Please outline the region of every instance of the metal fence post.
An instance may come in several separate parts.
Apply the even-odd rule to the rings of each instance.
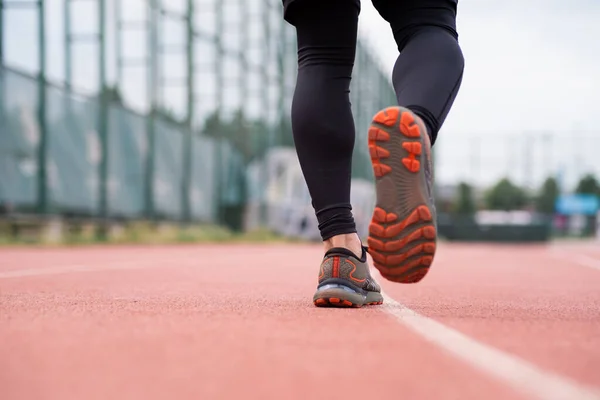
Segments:
[[[155,149],[155,121],[157,109],[158,75],[158,70],[157,27],[157,17],[158,7],[157,0],[150,0],[148,5],[149,21],[149,29],[148,52],[150,61],[147,85],[147,89],[149,96],[149,113],[147,121],[147,149],[145,173],[146,183],[146,208],[146,217],[150,219],[155,219],[154,194],[154,171]]]
[[[217,0],[214,2],[216,17],[215,43],[216,49],[216,57],[214,65],[214,70],[216,79],[217,87],[215,95],[216,110],[215,114],[219,121],[222,117],[223,97],[222,89],[224,85],[223,72],[223,64],[224,50],[222,41],[224,12],[223,11],[223,2],[226,0]],[[216,142],[217,150],[215,170],[216,179],[215,198],[217,211],[216,220],[217,223],[222,223],[224,219],[223,209],[222,205],[223,199],[223,194],[222,173],[224,164],[222,159],[223,152],[222,148],[224,140],[222,132],[218,132]]]
[[[99,82],[100,100],[98,118],[98,133],[100,138],[101,148],[100,173],[99,198],[100,217],[105,220],[108,216],[108,168],[109,162],[108,129],[108,101],[106,69],[106,48],[105,44],[106,30],[106,7],[105,0],[98,0],[98,13],[99,35],[98,39],[99,73]],[[106,232],[103,226],[99,233],[104,237]]]
[[[4,65],[4,0],[0,0],[0,65]]]
[[[297,50],[294,30],[282,18],[282,3],[278,0],[263,0],[253,3],[246,0],[208,0],[200,5],[193,0],[187,0],[187,10],[183,12],[168,9],[170,1],[144,0],[141,4],[148,12],[148,18],[142,18],[135,6],[123,1],[94,0],[93,18],[99,22],[98,32],[77,32],[75,0],[63,0],[64,40],[64,105],[54,106],[49,97],[56,92],[48,86],[45,8],[45,0],[19,1],[0,0],[0,63],[6,62],[7,38],[7,10],[11,7],[28,9],[39,14],[39,68],[36,111],[40,134],[36,149],[37,166],[35,206],[40,213],[49,213],[60,199],[54,197],[51,171],[53,130],[51,125],[56,116],[68,131],[83,139],[83,132],[77,132],[89,109],[77,106],[72,93],[77,86],[77,66],[80,61],[75,45],[82,40],[98,46],[98,95],[87,100],[95,105],[95,128],[101,149],[98,169],[92,172],[99,180],[93,190],[94,216],[106,219],[125,204],[124,214],[144,196],[143,214],[150,219],[160,217],[157,176],[173,167],[176,173],[171,173],[174,196],[170,201],[177,214],[168,217],[181,221],[193,221],[193,183],[195,132],[204,124],[212,131],[205,134],[215,146],[205,173],[214,174],[210,188],[216,208],[210,219],[220,223],[231,222],[229,211],[237,213],[248,199],[231,199],[238,193],[225,185],[245,183],[248,176],[238,162],[243,154],[246,162],[263,160],[266,173],[266,159],[261,157],[276,145],[292,145],[289,112],[297,69]],[[112,130],[142,122],[133,110],[112,102],[108,85],[113,83],[107,61],[112,62],[111,55],[116,57],[115,83],[118,95],[135,86],[139,74],[126,75],[125,67],[140,67],[147,71],[144,94],[136,92],[137,99],[123,99],[143,101],[138,112],[145,114],[146,151],[140,165],[123,162],[123,171],[118,171],[122,154],[110,141],[119,139]],[[384,78],[375,59],[362,40],[359,40],[356,63],[357,78],[352,87],[352,101],[357,123],[357,138],[364,141],[367,126],[375,107],[394,97],[388,79]],[[164,171],[158,168],[173,155],[167,150],[164,160],[158,146],[170,130],[176,137],[176,155]],[[361,146],[356,153],[354,172],[364,178],[370,166],[366,146]],[[138,56],[130,45],[137,46],[125,34],[136,29],[147,37],[147,52]],[[124,185],[128,179],[137,179],[138,186],[120,192],[123,198],[113,199],[110,182],[114,178]],[[175,85],[188,104],[169,103],[170,88]],[[124,129],[118,133],[135,136],[122,142],[137,149],[140,145],[135,130]],[[171,130],[160,129],[170,118],[163,111],[175,111],[175,120]],[[202,12],[210,12],[210,20],[196,26],[195,19]],[[171,33],[180,31],[182,43],[170,43]],[[114,26],[106,14],[114,6]],[[114,30],[116,41],[110,44],[105,43]],[[214,109],[215,121],[206,119]],[[252,184],[267,185],[265,179]],[[73,204],[73,212],[84,210]],[[195,148],[203,154],[208,150]],[[138,172],[144,176],[132,178]],[[238,130],[233,124],[239,120]],[[267,204],[264,196],[260,204]],[[136,209],[131,216],[138,216]]]
[[[187,129],[183,143],[183,159],[182,202],[183,220],[188,223],[191,219],[190,188],[191,178],[192,156],[192,139],[194,122],[195,100],[195,95],[194,46],[194,0],[187,0],[186,37],[187,85],[187,102],[186,121]]]
[[[39,48],[38,50],[39,64],[38,87],[38,118],[40,138],[38,144],[38,174],[37,178],[38,190],[38,212],[45,215],[48,211],[47,161],[48,145],[48,135],[46,115],[46,45],[45,24],[45,4],[44,0],[37,0],[39,22],[38,37]]]
[[[64,31],[64,63],[65,85],[66,89],[70,92],[72,85],[72,39],[71,37],[72,33],[71,14],[70,10],[71,0],[64,0],[63,5]]]

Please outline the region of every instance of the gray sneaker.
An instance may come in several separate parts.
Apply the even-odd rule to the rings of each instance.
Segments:
[[[318,307],[361,307],[365,305],[378,305],[384,303],[380,287],[371,276],[367,259],[366,248],[363,248],[363,253],[360,260],[351,251],[341,248],[334,248],[326,253],[320,268],[320,272],[317,290],[313,298],[314,304]]]
[[[425,277],[433,261],[437,239],[436,213],[433,195],[433,171],[431,159],[431,145],[426,129],[421,119],[408,109],[400,107],[391,107],[379,112],[374,118],[369,133],[369,149],[376,179],[376,206],[369,229],[369,254],[373,257],[374,265],[387,280],[403,283],[417,283]]]

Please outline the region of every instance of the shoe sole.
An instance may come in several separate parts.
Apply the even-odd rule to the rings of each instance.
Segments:
[[[359,308],[363,306],[374,305],[379,305],[383,304],[383,298],[381,294],[376,292],[368,292],[366,296],[355,292],[351,292],[346,289],[339,287],[332,287],[334,288],[320,289],[315,293],[313,300],[315,306],[320,307],[351,308]]]
[[[369,148],[376,181],[376,206],[369,228],[368,247],[375,266],[384,278],[390,281],[402,283],[415,283],[421,281],[428,272],[436,250],[437,236],[433,204],[430,204],[425,173],[421,155],[427,145],[425,141],[426,130],[410,110],[400,107],[391,107],[379,112],[374,118],[369,131]]]

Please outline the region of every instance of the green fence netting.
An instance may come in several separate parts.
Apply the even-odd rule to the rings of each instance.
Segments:
[[[25,209],[34,209],[37,201],[37,155],[36,150],[39,137],[39,129],[36,119],[38,101],[37,84],[35,80],[5,70],[0,67],[0,203],[7,207],[13,207],[18,206]]]
[[[153,118],[128,110],[116,96],[102,103],[100,95],[83,96],[7,67],[0,65],[0,212],[42,212],[61,215],[134,219],[154,218],[172,220],[188,220],[223,223],[240,228],[244,207],[251,197],[253,204],[264,202],[265,180],[260,176],[250,179],[248,173],[262,174],[262,168],[250,170],[250,165],[262,165],[269,149],[275,146],[293,146],[288,112],[293,94],[293,73],[286,73],[283,80],[284,104],[275,102],[277,90],[272,91],[264,103],[253,101],[254,106],[270,104],[269,110],[262,109],[253,117],[244,114],[243,109],[225,108],[222,114],[208,114],[194,128],[189,142],[190,128],[161,111],[155,112]],[[373,179],[366,138],[368,127],[372,117],[378,110],[394,102],[393,89],[362,43],[358,47],[351,98],[357,133],[353,170],[354,178]],[[295,62],[295,52],[286,50],[284,62],[292,66]],[[45,158],[40,150],[42,142],[46,143]],[[258,183],[260,187],[249,187],[250,182]],[[45,166],[39,165],[39,160],[46,158]],[[191,157],[189,164],[184,161],[189,153]],[[106,164],[106,175],[100,173]],[[45,186],[46,197],[40,194]],[[275,74],[269,82],[275,84]]]
[[[117,218],[138,219],[148,217],[148,200],[146,194],[147,159],[150,149],[154,149],[152,189],[153,218],[179,220],[183,217],[184,160],[186,128],[157,117],[154,123],[154,146],[150,146],[149,123],[148,117],[139,115],[116,104],[109,104],[107,112],[108,170],[106,186],[107,194],[107,216]],[[96,216],[100,213],[100,165],[102,158],[102,149],[98,126],[100,101],[96,98],[79,97],[58,87],[45,84],[46,108],[45,130],[48,146],[46,163],[48,196],[48,211],[53,214]],[[26,212],[36,211],[38,203],[38,156],[41,126],[38,114],[38,83],[36,79],[6,68],[0,68],[0,204],[9,211]],[[190,220],[214,222],[221,207],[237,206],[243,203],[245,195],[245,177],[243,156],[231,144],[194,132],[191,143],[191,158],[189,188],[190,206]]]
[[[58,212],[88,215],[93,215],[98,210],[99,202],[98,183],[99,179],[98,168],[101,156],[97,129],[98,123],[98,104],[92,100],[76,98],[55,87],[46,87],[46,121],[48,140],[48,159],[47,166],[50,209]]]
[[[145,165],[148,147],[146,119],[122,108],[120,106],[111,105],[109,109],[108,142],[109,146],[108,173],[108,211],[111,216],[118,217],[141,218],[144,214],[146,205],[145,200]]]

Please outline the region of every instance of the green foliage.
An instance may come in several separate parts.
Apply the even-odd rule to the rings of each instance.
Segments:
[[[276,144],[286,147],[294,147],[295,145],[293,137],[292,130],[291,122],[290,118],[284,117],[279,121],[279,126],[278,143]]]
[[[592,194],[600,196],[600,185],[598,181],[595,176],[591,174],[588,174],[581,178],[578,184],[576,189],[576,193],[583,194]]]
[[[123,101],[122,96],[118,87],[114,86],[106,86],[103,90],[101,94],[101,96],[105,96],[106,100],[109,102],[121,105],[123,105]]]
[[[182,120],[183,119],[177,117],[173,111],[169,109],[160,109],[155,111],[155,116],[167,122],[180,128],[186,129],[188,127],[187,126],[186,122]]]
[[[508,211],[521,209],[527,205],[528,201],[527,193],[521,188],[512,183],[507,177],[501,180],[486,193],[485,200],[488,209],[495,210],[501,210]]]
[[[468,183],[460,182],[458,189],[457,198],[456,198],[452,208],[453,213],[463,216],[470,216],[476,213],[476,207],[474,199],[472,187]]]
[[[555,209],[556,200],[559,195],[559,189],[557,180],[553,177],[550,177],[545,180],[535,200],[535,207],[538,212],[546,214],[550,214],[554,213]]]
[[[598,181],[595,176],[591,174],[587,174],[581,178],[576,188],[576,193],[583,194],[588,194],[593,195],[600,196],[600,185]],[[585,236],[594,236],[595,232],[596,222],[596,215],[586,217],[587,222],[583,234]]]
[[[132,222],[122,225],[114,225],[108,229],[106,237],[101,239],[97,234],[99,226],[94,223],[74,224],[65,221],[58,236],[50,237],[47,232],[47,227],[43,220],[31,223],[26,227],[13,223],[0,219],[0,246],[32,245],[61,246],[128,244],[160,245],[184,243],[284,243],[299,242],[303,240],[286,238],[266,229],[261,229],[245,232],[235,232],[222,226],[199,224],[192,224],[185,226],[172,223],[166,223],[158,224],[146,222]]]
[[[228,142],[243,155],[245,164],[263,156],[270,143],[274,142],[274,127],[268,125],[262,120],[248,120],[240,109],[228,120],[222,119],[218,113],[214,113],[206,119],[202,132],[204,135],[218,139],[222,139]]]
[[[288,118],[284,118],[277,123],[272,125],[267,124],[264,120],[259,119],[255,120],[248,120],[240,109],[239,110],[234,113],[230,119],[224,119],[216,112],[208,116],[201,131],[204,135],[218,139],[222,139],[228,142],[243,155],[246,164],[257,158],[262,157],[270,145],[292,147],[294,146],[291,128],[291,124]]]

